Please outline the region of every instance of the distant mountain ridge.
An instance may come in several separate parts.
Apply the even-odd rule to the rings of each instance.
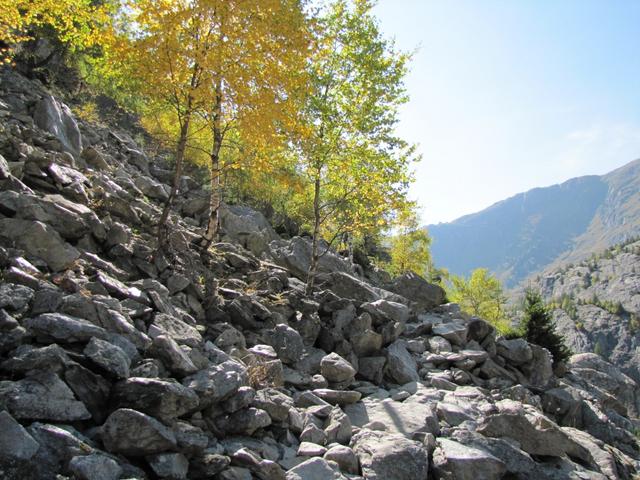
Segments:
[[[464,216],[452,222],[426,226],[433,239],[432,254],[437,265],[445,267],[455,274],[467,274],[475,268],[485,267],[495,273],[509,288],[532,274],[563,262],[580,260],[608,247],[640,234],[640,158],[603,176],[591,175],[571,179],[558,185],[533,189],[499,202],[479,212]]]

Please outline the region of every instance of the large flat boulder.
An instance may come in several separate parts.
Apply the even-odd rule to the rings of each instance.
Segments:
[[[363,476],[368,480],[391,480],[428,479],[429,457],[426,447],[418,442],[410,440],[401,435],[392,434],[364,429],[354,436],[351,443],[353,449],[359,459]]]

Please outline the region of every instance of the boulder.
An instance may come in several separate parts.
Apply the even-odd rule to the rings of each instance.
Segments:
[[[304,350],[304,344],[301,336],[297,331],[285,324],[278,324],[275,328],[264,333],[264,341],[275,349],[279,359],[286,364],[295,364],[299,362],[302,357]]]
[[[103,454],[97,453],[87,455],[79,455],[72,458],[69,463],[69,471],[79,480],[117,480],[121,477],[123,470],[115,460]]]
[[[132,409],[118,409],[109,416],[101,429],[101,437],[106,450],[113,453],[119,453],[129,456],[141,456],[175,450],[177,445],[176,438],[172,431],[154,418]]]
[[[355,378],[356,371],[350,363],[342,357],[336,353],[331,353],[322,358],[321,363],[321,373],[324,378],[331,383],[349,383]]]
[[[82,137],[79,129],[69,107],[55,99],[52,95],[47,95],[37,103],[33,115],[34,122],[40,128],[54,135],[60,142],[66,151],[75,155],[79,155],[82,150]]]
[[[6,381],[0,381],[0,402],[16,419],[45,420],[63,422],[70,422],[89,419],[91,415],[83,403],[76,400],[73,393],[69,388],[56,374],[49,372],[36,373],[18,382]]]
[[[299,237],[294,237],[290,240],[276,239],[269,244],[269,254],[273,259],[274,263],[283,267],[290,271],[294,276],[304,281],[306,280],[310,265],[311,253],[312,246],[310,239]],[[341,272],[346,273],[354,272],[347,261],[332,251],[329,251],[319,259],[318,268],[319,273]],[[326,246],[321,243],[319,247],[321,253],[325,251]]]
[[[23,321],[24,327],[36,338],[51,342],[70,343],[82,343],[87,342],[93,338],[106,338],[106,333],[104,329],[86,320],[59,313],[45,313],[33,318],[29,318]]]
[[[149,326],[148,335],[152,338],[161,335],[165,335],[173,339],[179,344],[194,347],[202,343],[202,336],[195,327],[174,316],[161,313],[154,315],[154,322]]]
[[[520,443],[520,448],[526,452],[533,455],[560,456],[568,454],[584,460],[588,459],[588,451],[572,440],[553,422],[543,415],[531,409],[526,412],[509,412],[499,413],[487,416],[478,428],[478,432],[489,437],[506,437],[514,439]]]
[[[121,348],[109,342],[93,337],[86,346],[83,352],[85,356],[91,359],[94,363],[113,376],[117,378],[127,378],[129,375],[129,371],[131,360]]]
[[[414,395],[402,402],[393,400],[389,398],[381,400],[365,397],[362,401],[355,404],[345,406],[344,411],[349,417],[353,425],[357,427],[363,427],[371,422],[377,422],[385,425],[388,432],[400,434],[412,439],[415,433],[437,433],[439,429],[438,419],[430,403],[419,395]]]
[[[323,458],[312,458],[303,462],[286,472],[286,480],[346,480],[346,477],[342,475],[338,469]]]
[[[153,455],[147,456],[146,459],[155,474],[160,478],[166,478],[174,480],[179,480],[188,478],[187,476],[189,467],[189,463],[186,457],[180,453],[161,453]]]
[[[234,205],[225,205],[220,211],[220,220],[224,241],[230,241],[233,243],[239,243],[256,255],[260,255],[264,252],[269,250],[269,244],[274,241],[278,241],[279,237],[266,218],[263,214],[246,206]]]
[[[521,338],[508,340],[504,339],[499,341],[496,345],[498,354],[504,358],[510,365],[521,365],[531,361],[533,357],[533,352],[528,342]]]
[[[232,361],[227,361],[217,365],[213,365],[192,375],[185,377],[182,383],[186,387],[194,391],[200,399],[200,408],[202,409],[228,398],[237,392],[240,387],[248,383],[246,372],[240,365]]]
[[[251,407],[249,408],[240,410],[224,417],[218,417],[215,421],[216,427],[222,431],[228,434],[246,435],[251,436],[256,430],[269,426],[272,422],[268,413],[261,409]]]
[[[427,479],[429,475],[429,457],[427,449],[420,443],[408,439],[403,436],[363,429],[353,437],[351,445],[359,460],[363,476],[368,480],[390,480]]]
[[[324,453],[323,458],[328,461],[332,461],[338,464],[340,470],[350,474],[357,474],[359,465],[357,457],[351,448],[341,445],[337,445],[330,448]]]
[[[432,333],[435,335],[441,336],[450,342],[455,345],[463,346],[467,343],[468,326],[460,321],[455,321],[451,322],[434,324],[432,328]]]
[[[386,289],[406,298],[414,304],[415,310],[420,311],[430,310],[444,303],[446,295],[444,289],[437,285],[428,282],[420,276],[412,272],[408,272],[396,278],[389,284],[385,286]]]
[[[417,366],[416,362],[407,350],[403,341],[397,340],[387,348],[387,363],[385,371],[386,375],[394,382],[401,385],[407,383],[420,380],[417,370]]]
[[[199,404],[199,399],[196,393],[192,390],[171,379],[165,379],[133,377],[114,385],[110,401],[118,408],[128,408],[137,410],[165,421],[170,421],[197,409]]]
[[[64,241],[58,232],[48,225],[38,221],[31,221],[12,218],[0,218],[0,237],[12,242],[17,247],[25,250],[28,254],[43,260],[52,271],[57,272],[69,268],[80,256],[79,251]]]
[[[0,436],[0,460],[21,461],[28,461],[34,456],[40,447],[37,441],[6,411],[0,411],[0,432],[3,432]]]
[[[506,471],[506,467],[504,462],[484,450],[467,446],[452,440],[442,438],[437,440],[438,446],[433,454],[433,467],[438,479],[445,480],[501,480]]]

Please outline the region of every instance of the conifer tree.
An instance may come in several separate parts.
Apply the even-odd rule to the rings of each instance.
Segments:
[[[566,346],[564,338],[556,332],[555,325],[550,311],[543,301],[540,293],[528,289],[525,293],[523,328],[523,335],[526,340],[532,343],[548,349],[551,353],[553,357],[554,363],[562,362],[568,360],[571,354],[570,349]]]

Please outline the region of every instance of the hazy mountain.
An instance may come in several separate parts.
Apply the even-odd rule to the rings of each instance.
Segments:
[[[512,286],[533,273],[561,262],[579,260],[640,233],[640,159],[602,176],[585,176],[572,179],[558,185],[533,189],[497,203],[482,211],[461,217],[453,222],[427,226],[433,240],[432,253],[437,264],[446,267],[453,273],[465,275],[477,267],[485,267],[496,273],[508,286]]]

